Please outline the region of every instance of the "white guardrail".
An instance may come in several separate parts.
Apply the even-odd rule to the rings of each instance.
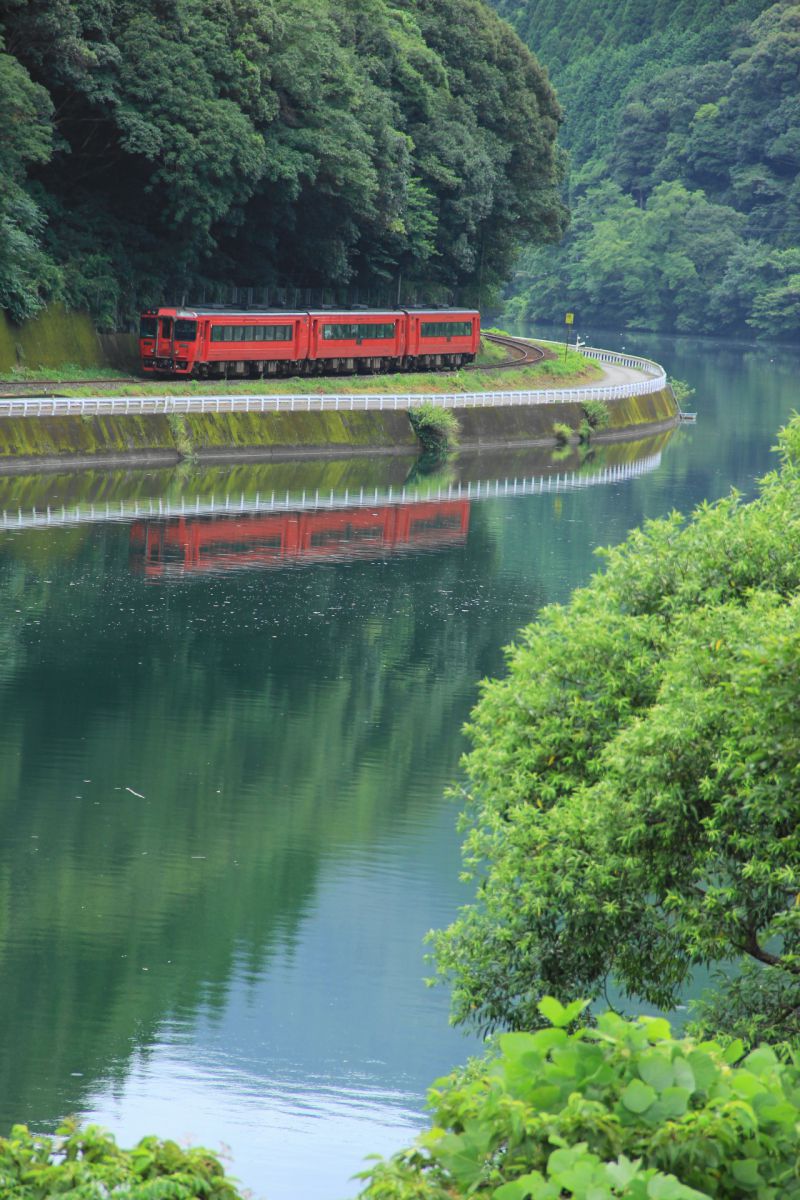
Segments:
[[[587,400],[612,400],[659,391],[668,385],[663,367],[652,361],[601,349],[581,347],[581,353],[598,361],[642,372],[643,378],[618,385],[587,385],[570,388],[468,393],[302,395],[217,395],[117,397],[103,396],[72,398],[47,397],[23,399],[0,399],[0,417],[40,417],[44,416],[110,414],[120,415],[198,413],[323,411],[332,410],[408,410],[426,403],[445,408],[496,407],[552,404]]]
[[[162,519],[216,515],[239,515],[277,512],[351,508],[468,499],[473,501],[564,492],[630,480],[658,469],[662,460],[660,451],[631,463],[608,467],[592,472],[567,471],[550,475],[474,481],[428,489],[411,486],[335,491],[321,494],[319,490],[292,494],[246,495],[169,500],[157,498],[109,503],[82,503],[36,509],[1,510],[0,528],[12,530],[114,521],[127,522],[139,519]]]

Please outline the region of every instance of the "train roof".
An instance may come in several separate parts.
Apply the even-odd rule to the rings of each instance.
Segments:
[[[144,310],[142,316],[155,316],[162,313],[185,319],[195,319],[201,317],[249,318],[258,317],[286,317],[352,315],[368,317],[380,317],[388,314],[437,315],[441,316],[476,315],[477,310],[462,308],[443,308],[427,307],[405,308],[389,308],[329,307],[321,309],[300,309],[264,308],[254,307],[238,309],[219,306],[162,306],[157,309]]]

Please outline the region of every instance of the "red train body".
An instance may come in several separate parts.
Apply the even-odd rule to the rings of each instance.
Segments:
[[[363,310],[349,311],[217,310],[197,308],[162,308],[141,314],[139,337],[141,365],[144,373],[174,377],[225,378],[253,378],[270,375],[338,374],[458,368],[473,360],[479,348],[480,318],[477,311],[455,309]]]

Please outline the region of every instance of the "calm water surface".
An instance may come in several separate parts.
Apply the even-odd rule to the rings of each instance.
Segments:
[[[150,1131],[230,1148],[231,1169],[258,1197],[327,1200],[354,1195],[351,1178],[369,1152],[391,1152],[421,1126],[425,1086],[477,1048],[477,1041],[447,1027],[447,994],[424,987],[423,933],[450,920],[462,900],[454,807],[442,797],[464,747],[460,732],[482,676],[502,671],[502,648],[543,603],[562,600],[596,568],[592,552],[642,521],[739,488],[748,493],[769,466],[776,430],[797,403],[797,355],[710,343],[592,334],[599,343],[652,354],[695,387],[699,422],[670,436],[554,463],[547,454],[464,458],[421,484],[427,505],[396,503],[413,463],[380,461],[0,479],[0,587],[2,591],[0,838],[0,1128],[19,1120],[46,1129],[70,1112],[105,1124],[127,1143]],[[186,518],[157,517],[159,503],[195,509]],[[539,479],[537,494],[511,496],[516,481]],[[66,524],[31,528],[48,508]],[[155,515],[123,519],[133,502]],[[352,503],[373,487],[375,503]]]

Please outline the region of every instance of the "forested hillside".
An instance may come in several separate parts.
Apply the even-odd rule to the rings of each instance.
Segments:
[[[800,4],[792,0],[770,5],[760,0],[679,0],[594,0],[590,5],[578,0],[497,0],[496,4],[548,66],[566,115],[562,137],[570,155],[569,198],[573,216],[569,234],[559,248],[526,254],[513,284],[512,315],[562,319],[564,309],[577,308],[583,323],[711,332],[751,331],[788,338],[800,332]]]
[[[481,0],[134,0],[3,0],[0,4],[0,305],[19,321],[54,298],[90,311],[105,329],[124,324],[140,306],[217,282],[243,287],[422,284],[431,295],[485,290],[507,276],[521,241],[554,239],[564,224],[555,141],[560,113],[546,76],[516,37]]]

